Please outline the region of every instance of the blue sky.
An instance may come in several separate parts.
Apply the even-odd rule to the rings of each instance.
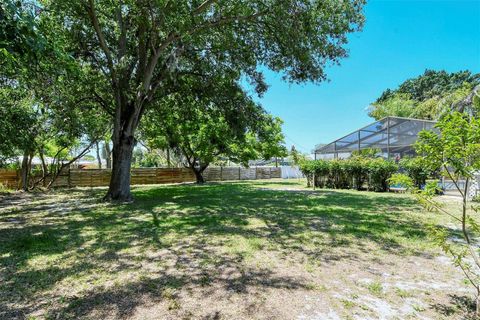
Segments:
[[[295,145],[298,150],[309,153],[316,143],[325,143],[337,138],[371,122],[365,109],[387,88],[395,88],[405,80],[422,74],[426,68],[451,72],[462,70],[469,70],[476,73],[480,72],[480,0],[470,1],[408,1],[389,1],[371,0],[364,9],[366,21],[363,31],[349,36],[349,57],[341,61],[341,65],[328,68],[327,73],[330,81],[317,85],[310,84],[294,85],[283,82],[280,76],[271,72],[265,73],[270,88],[260,102],[268,111],[284,120],[284,130],[287,146]]]

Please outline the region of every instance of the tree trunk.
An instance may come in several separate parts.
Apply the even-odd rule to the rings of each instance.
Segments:
[[[169,168],[171,167],[170,156],[170,148],[168,147],[166,148],[167,158],[167,167]]]
[[[475,314],[478,318],[480,315],[480,290],[477,290],[477,296],[475,301],[476,303],[476,310]]]
[[[98,141],[95,143],[96,147],[96,155],[98,164],[98,168],[101,169],[102,169],[102,163],[100,155],[100,150]]]
[[[205,178],[204,180],[203,174],[204,170],[208,167],[208,163],[207,165],[201,165],[198,167],[195,166],[195,162],[194,161],[192,166],[190,166],[194,173],[196,178],[196,182],[197,184],[201,184],[205,183]]]
[[[196,178],[196,182],[197,184],[201,184],[205,183],[205,181],[202,174],[198,168],[192,168],[192,169],[194,173]]]
[[[105,146],[104,144],[106,155],[106,167],[107,169],[111,169],[112,167],[112,162],[111,164],[112,153],[110,149],[109,141],[105,141]]]
[[[28,167],[29,169],[29,154],[31,154],[27,151],[25,151],[23,156],[21,168],[21,184],[20,188],[24,191],[28,191],[28,184],[29,172]]]
[[[48,174],[48,167],[45,161],[45,160],[42,148],[41,150],[40,148],[39,153],[39,157],[41,161],[42,169],[42,181],[43,187],[46,187],[46,178]]]
[[[130,172],[134,143],[133,133],[130,135],[120,134],[119,141],[114,141],[113,151],[112,172],[108,191],[104,198],[107,201],[112,201],[129,202],[133,200],[130,190]]]

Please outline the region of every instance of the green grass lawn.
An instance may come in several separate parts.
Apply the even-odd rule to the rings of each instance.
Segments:
[[[407,195],[364,192],[306,189],[300,179],[194,185],[134,187],[135,204],[111,205],[99,201],[105,189],[74,189],[34,195],[6,195],[0,203],[0,319],[124,318],[149,319],[217,319],[318,318],[333,313],[340,318],[373,317],[386,312],[400,319],[419,316],[454,319],[460,316],[469,292],[458,273],[429,241],[424,228],[430,224],[450,225],[451,221],[424,211]]]

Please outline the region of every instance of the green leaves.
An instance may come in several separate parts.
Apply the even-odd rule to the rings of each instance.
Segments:
[[[286,148],[284,144],[284,137],[281,126],[282,126],[283,122],[280,118],[271,116],[267,114],[264,114],[261,121],[259,121],[257,133],[257,145],[256,149],[258,150],[259,154],[263,159],[268,160],[275,157],[285,157],[288,153]]]
[[[416,102],[410,98],[409,94],[396,93],[388,99],[373,103],[369,108],[368,115],[374,119],[379,120],[388,116],[409,117],[413,114],[416,107]]]
[[[436,125],[440,132],[436,133],[424,131],[420,133],[416,146],[416,152],[422,155],[422,162],[430,169],[442,167],[444,175],[453,181],[462,198],[459,211],[446,209],[442,203],[434,198],[438,191],[438,182],[428,182],[424,190],[412,189],[419,201],[426,209],[447,215],[457,223],[461,232],[462,239],[455,239],[459,236],[454,234],[448,229],[435,227],[431,229],[432,238],[442,249],[446,254],[451,255],[454,265],[461,269],[468,280],[478,293],[480,289],[480,260],[479,251],[474,239],[480,234],[480,226],[478,222],[478,217],[473,217],[467,205],[468,197],[467,187],[461,186],[460,181],[464,179],[464,184],[468,187],[468,181],[480,167],[480,119],[456,111],[443,115]],[[479,210],[475,205],[470,208],[477,214]]]
[[[400,173],[394,173],[388,180],[389,184],[392,185],[397,185],[401,187],[406,188],[407,190],[411,190],[413,189],[415,185],[413,179],[407,175]]]
[[[32,101],[27,92],[4,87],[0,89],[0,166],[4,160],[17,156],[32,145],[36,134],[34,128],[36,119],[36,115],[31,106]]]
[[[369,107],[369,115],[377,120],[389,116],[394,116],[415,118],[422,119],[438,119],[443,113],[451,111],[453,106],[469,95],[474,87],[480,84],[480,74],[473,74],[468,71],[462,71],[454,73],[448,73],[444,71],[440,71],[426,70],[424,74],[418,77],[407,80],[394,90],[389,89],[385,90],[379,98]]]
[[[229,78],[243,76],[253,85],[257,94],[262,94],[267,89],[260,65],[283,74],[284,79],[292,82],[321,81],[326,78],[324,68],[330,63],[336,63],[347,54],[346,50],[347,34],[361,29],[364,21],[362,10],[365,0],[338,1],[334,0],[297,1],[287,0],[248,0],[204,2],[194,1],[124,1],[122,5],[114,1],[96,1],[52,0],[44,2],[46,14],[64,23],[64,34],[69,37],[75,57],[80,64],[93,66],[95,70],[107,80],[112,82],[112,87],[124,100],[134,101],[138,93],[150,97],[157,91],[166,94],[177,91],[176,83],[194,75],[195,81],[205,82],[218,75],[225,75]]]
[[[320,187],[347,188],[352,188],[361,189],[365,181],[368,181],[368,188],[377,191],[387,191],[388,187],[388,179],[398,170],[398,166],[394,162],[380,158],[369,158],[357,156],[343,160],[325,160],[305,161],[300,164],[300,169],[307,179],[312,180],[315,174],[315,185]]]
[[[3,0],[0,4],[0,58],[1,74],[2,78],[6,76],[9,77],[14,76],[21,69],[31,67],[41,53],[45,44],[45,40],[37,28],[37,21],[35,17],[35,10],[37,9],[35,3],[25,3],[21,1],[9,0]]]
[[[401,159],[399,163],[400,167],[412,180],[414,184],[417,188],[421,188],[426,183],[426,179],[433,176],[436,172],[438,172],[441,166],[434,166],[433,164],[429,163],[422,157],[415,157],[411,158],[407,157]]]
[[[441,131],[439,135],[433,132],[424,131],[420,133],[419,138],[415,147],[418,154],[422,154],[423,161],[430,169],[441,168],[448,169],[447,173],[455,177],[471,177],[475,171],[480,169],[480,120],[458,112],[446,114],[435,126]]]

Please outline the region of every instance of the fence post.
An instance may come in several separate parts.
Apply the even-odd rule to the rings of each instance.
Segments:
[[[16,187],[18,191],[21,187],[21,180],[20,176],[21,172],[18,168],[16,171],[16,177],[17,187]]]
[[[220,181],[223,181],[223,168],[224,167],[220,166]]]

